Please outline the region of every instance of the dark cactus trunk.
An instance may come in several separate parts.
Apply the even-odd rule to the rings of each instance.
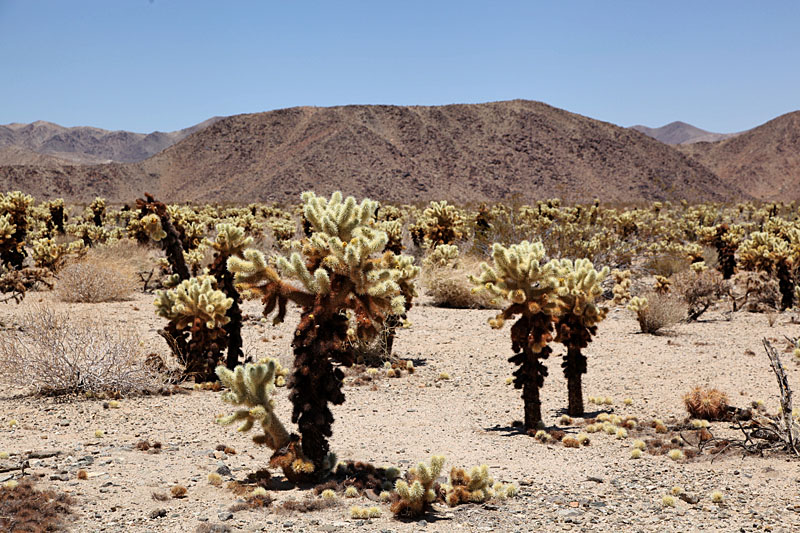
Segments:
[[[60,235],[65,235],[64,220],[64,210],[63,206],[55,206],[50,208],[51,220],[52,224]]]
[[[289,383],[291,401],[293,405],[292,421],[297,423],[301,438],[302,454],[315,465],[315,473],[322,474],[330,448],[327,440],[332,434],[332,424],[334,420],[329,404],[338,405],[343,403],[345,398],[342,389],[343,372],[334,363],[350,366],[353,362],[353,356],[346,348],[348,321],[345,315],[328,311],[324,302],[318,297],[314,307],[304,309],[292,344],[294,351],[294,370]]]
[[[234,302],[225,314],[231,320],[224,326],[227,336],[227,348],[226,367],[231,370],[235,368],[243,357],[242,347],[243,343],[241,334],[242,324],[242,314],[239,305],[241,298],[234,282],[234,275],[227,268],[227,262],[228,256],[217,252],[209,271],[217,281],[219,289]]]
[[[522,315],[512,327],[511,333],[513,350],[518,352],[508,360],[520,367],[513,372],[515,388],[522,389],[522,396],[524,404],[524,428],[530,431],[540,426],[542,422],[540,395],[539,391],[548,372],[546,368],[541,361],[548,358],[552,350],[546,343],[550,338],[551,320],[548,315],[541,313],[530,316]],[[534,351],[534,345],[544,345],[538,352]]]
[[[790,268],[786,261],[781,261],[778,265],[776,275],[779,282],[779,290],[781,294],[781,310],[784,310],[792,308],[794,304],[794,289],[795,285],[793,276]]]
[[[569,347],[563,364],[564,372],[567,378],[568,394],[568,409],[567,411],[570,416],[581,417],[584,415],[584,406],[582,392],[582,374],[586,372],[587,366],[587,359],[581,352],[581,348]]]

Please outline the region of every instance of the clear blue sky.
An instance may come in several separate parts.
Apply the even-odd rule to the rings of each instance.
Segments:
[[[471,103],[520,98],[538,100],[567,110],[625,126],[641,123],[655,127],[679,119],[712,131],[728,132],[746,129],[800,107],[800,2],[678,1],[459,1],[367,0],[363,1],[109,0],[0,0],[0,124],[46,120],[69,126],[85,125],[145,132],[179,129],[213,116],[262,111],[299,105]]]

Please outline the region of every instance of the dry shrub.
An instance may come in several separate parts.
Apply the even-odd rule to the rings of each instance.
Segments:
[[[480,260],[474,257],[465,257],[458,259],[455,265],[426,265],[423,270],[422,281],[426,288],[425,294],[431,297],[432,305],[447,308],[472,308],[481,309],[496,308],[497,306],[491,303],[492,297],[487,291],[473,291],[474,285],[468,279],[468,274],[478,274]]]
[[[690,415],[695,418],[709,420],[724,420],[728,411],[728,399],[727,395],[717,389],[708,389],[698,386],[684,396],[684,402],[687,410]]]
[[[727,294],[728,289],[726,283],[723,279],[722,274],[715,270],[707,270],[699,273],[689,271],[678,274],[674,281],[674,291],[681,296],[688,306],[688,321],[697,319],[714,304]]]
[[[659,275],[668,278],[680,272],[687,270],[690,266],[690,261],[686,256],[681,254],[664,253],[655,255],[648,259],[645,265],[645,269],[653,275]]]
[[[764,272],[757,272],[743,271],[738,273],[731,279],[730,292],[734,302],[734,310],[741,309],[752,312],[767,312],[779,310],[781,305],[781,296],[778,280]]]
[[[648,304],[645,308],[637,311],[637,318],[642,332],[652,334],[670,326],[677,324],[686,317],[686,305],[682,300],[674,295],[668,294],[661,295],[651,291],[644,296],[647,300]]]
[[[89,392],[98,394],[127,395],[154,391],[160,384],[158,376],[144,365],[144,356],[137,336],[92,320],[80,319],[66,313],[60,313],[47,308],[36,308],[22,316],[21,321],[24,326],[17,330],[9,330],[0,335],[0,381],[23,387],[32,387],[37,393],[60,394],[79,392]]]
[[[328,500],[320,498],[314,498],[309,496],[302,500],[292,499],[285,500],[276,510],[277,513],[286,512],[293,512],[306,513],[313,512],[338,506],[341,503],[337,500]]]
[[[94,303],[127,300],[137,288],[137,272],[141,269],[136,265],[147,264],[145,249],[126,240],[112,245],[100,246],[91,250],[82,260],[68,265],[60,272],[56,286],[56,293],[61,301],[72,303]]]
[[[0,486],[0,531],[7,532],[29,532],[34,533],[66,530],[64,517],[71,513],[71,506],[74,502],[68,495],[52,490],[37,490],[32,479],[23,479],[15,488]]]

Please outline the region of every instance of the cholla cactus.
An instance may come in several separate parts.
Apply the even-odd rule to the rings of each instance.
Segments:
[[[473,467],[468,475],[464,469],[458,468],[451,469],[449,483],[441,488],[445,491],[445,500],[448,505],[453,507],[463,503],[482,503],[494,498],[505,499],[514,495],[517,489],[514,485],[500,483],[496,483],[489,474],[489,466],[485,465]]]
[[[322,474],[329,447],[333,416],[327,404],[340,404],[345,400],[341,389],[343,374],[333,363],[350,366],[355,360],[348,339],[349,322],[345,312],[351,311],[355,321],[355,332],[360,339],[373,339],[389,315],[403,315],[407,297],[413,296],[413,278],[419,275],[412,258],[383,251],[388,239],[385,233],[372,227],[378,203],[367,199],[358,204],[353,197],[343,199],[341,193],[334,193],[329,200],[306,191],[302,196],[304,204],[303,213],[312,236],[302,246],[302,254],[295,252],[288,259],[278,255],[272,268],[262,253],[255,250],[244,250],[242,257],[232,256],[228,261],[228,269],[236,274],[235,282],[248,296],[261,296],[265,306],[263,315],[268,316],[277,308],[275,322],[284,320],[288,300],[302,307],[301,319],[294,337],[294,371],[289,383],[294,410],[292,420],[298,423],[304,455],[315,464],[315,475]]]
[[[630,289],[631,287],[631,274],[629,270],[619,271],[621,270],[614,269],[611,273],[615,283],[612,290],[613,294],[613,301],[614,305],[621,305],[631,299]]]
[[[562,365],[568,384],[568,414],[572,416],[583,416],[584,410],[582,394],[581,375],[587,372],[587,358],[581,351],[586,348],[597,330],[597,324],[606,317],[608,309],[598,305],[597,301],[603,294],[601,283],[609,274],[608,266],[598,271],[588,259],[580,259],[573,261],[564,259],[555,264],[554,269],[558,278],[558,284],[556,289],[558,310],[556,325],[556,341],[562,343],[567,349]]]
[[[159,242],[167,236],[166,232],[162,228],[160,219],[157,214],[152,213],[140,219],[140,222],[143,230],[152,241]]]
[[[781,305],[782,309],[791,308],[794,304],[794,272],[800,261],[800,229],[791,228],[782,231],[779,236],[768,232],[752,232],[747,240],[743,242],[739,249],[741,267],[747,270],[763,271],[775,275],[779,281],[779,287],[782,298]]]
[[[106,199],[98,197],[91,203],[88,208],[92,215],[92,220],[95,226],[101,227],[104,223],[104,216],[106,209]]]
[[[241,297],[235,285],[233,272],[227,268],[228,260],[232,257],[243,258],[244,249],[252,244],[253,238],[246,235],[245,231],[241,227],[228,223],[220,223],[215,226],[216,238],[210,245],[215,250],[214,258],[208,272],[218,280],[219,287],[232,302],[227,314],[229,321],[225,327],[228,341],[226,363],[227,368],[231,369],[235,367],[243,356],[241,331],[242,325],[242,316],[240,308]]]
[[[417,241],[417,245],[423,245],[433,247],[443,244],[451,244],[462,238],[465,224],[465,220],[455,206],[449,204],[445,201],[437,202],[433,201],[423,212],[419,220],[411,229],[413,238]]]
[[[190,279],[190,273],[184,257],[184,249],[178,232],[173,225],[166,205],[155,200],[153,196],[146,193],[144,199],[137,199],[136,204],[139,211],[140,219],[144,219],[151,214],[156,215],[160,222],[160,230],[155,224],[152,218],[145,223],[134,227],[134,229],[143,229],[148,235],[152,234],[154,239],[160,242],[167,258],[173,275],[180,281]],[[142,235],[137,234],[137,241]]]
[[[555,298],[558,281],[554,272],[555,263],[541,264],[545,256],[545,250],[540,242],[524,242],[506,247],[494,242],[492,249],[493,266],[483,263],[480,277],[470,276],[470,280],[481,288],[509,302],[508,307],[488,323],[497,330],[502,327],[507,319],[521,315],[511,330],[512,348],[516,354],[508,360],[520,366],[513,374],[515,388],[522,389],[525,409],[525,428],[533,431],[541,422],[541,406],[539,393],[548,369],[540,362],[547,358],[553,350],[547,344],[552,340],[553,316],[559,311]]]
[[[64,264],[68,255],[72,254],[77,255],[82,255],[86,253],[86,248],[82,241],[74,241],[67,244],[58,244],[55,240],[47,238],[43,238],[32,241],[32,257],[37,268],[45,268],[56,274]]]
[[[397,516],[408,518],[415,518],[423,516],[430,510],[430,505],[435,501],[437,497],[433,487],[435,481],[439,476],[445,461],[444,456],[432,456],[429,466],[422,462],[415,467],[410,469],[405,479],[396,481],[392,497],[391,511]]]
[[[451,245],[445,244],[434,247],[436,248],[423,260],[423,265],[427,267],[437,266],[442,267],[455,263],[459,256],[459,248],[455,245]]]
[[[0,195],[0,216],[4,220],[0,224],[0,236],[2,240],[0,247],[0,259],[3,265],[17,270],[22,268],[24,260],[27,255],[25,248],[28,228],[28,213],[35,200],[31,197],[19,191],[15,191]]]
[[[664,295],[670,292],[671,282],[669,278],[660,275],[656,275],[655,278],[654,292],[661,295]]]
[[[157,315],[170,320],[162,334],[170,344],[174,352],[185,366],[185,374],[195,376],[196,381],[207,381],[215,379],[214,369],[220,361],[226,333],[224,327],[230,320],[225,314],[234,301],[215,288],[216,282],[213,277],[208,276],[201,278],[191,278],[180,283],[176,288],[157,292],[155,303]]]
[[[274,359],[269,358],[256,364],[239,365],[232,371],[221,366],[217,367],[216,373],[223,385],[231,390],[223,393],[221,399],[225,402],[238,407],[244,407],[227,416],[218,418],[217,422],[222,425],[228,425],[238,422],[243,422],[238,431],[247,432],[258,422],[264,433],[253,437],[254,442],[265,445],[276,452],[272,466],[281,467],[289,480],[301,480],[303,475],[314,470],[314,464],[303,457],[299,449],[297,436],[289,434],[274,411],[275,404],[272,398],[280,364]]]

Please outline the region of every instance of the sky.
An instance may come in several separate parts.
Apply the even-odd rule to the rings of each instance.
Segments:
[[[84,125],[141,132],[176,130],[215,116],[258,112],[288,107],[363,104],[435,105],[519,99],[537,100],[579,114],[625,126],[640,124],[657,127],[678,119],[713,132],[743,131],[800,107],[800,1],[573,1],[367,0],[363,1],[125,0],[0,0],[0,124],[44,120],[68,126]]]

